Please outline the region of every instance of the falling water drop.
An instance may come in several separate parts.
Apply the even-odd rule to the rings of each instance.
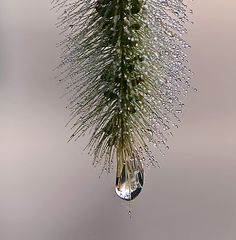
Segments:
[[[123,163],[118,162],[117,166],[116,181],[116,186],[115,190],[117,195],[122,199],[128,201],[130,201],[137,197],[141,191],[143,187],[144,179],[144,172],[143,167],[141,161],[137,162],[137,160],[132,160],[134,161],[127,161]]]

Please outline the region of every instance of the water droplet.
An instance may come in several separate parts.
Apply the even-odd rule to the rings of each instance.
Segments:
[[[117,195],[122,199],[128,201],[132,200],[138,196],[141,191],[143,187],[144,179],[144,172],[143,167],[141,162],[134,159],[134,161],[126,161],[123,165],[122,161],[118,161],[117,165],[116,182],[116,186],[115,190]]]

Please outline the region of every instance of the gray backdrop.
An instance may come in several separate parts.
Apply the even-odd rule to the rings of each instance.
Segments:
[[[83,138],[76,142],[66,143],[71,131],[64,126],[68,118],[68,113],[65,109],[65,99],[59,99],[63,91],[53,78],[54,74],[51,70],[56,64],[59,56],[55,45],[59,38],[55,28],[56,14],[49,11],[50,0],[0,0],[0,153],[0,240],[116,240],[120,239],[139,240],[145,239],[176,240],[236,240],[236,140],[235,80],[236,38],[236,2],[232,0],[199,0],[188,3],[193,7],[195,24],[191,28],[187,38],[192,46],[190,58],[195,75],[194,87],[199,89],[198,94],[191,94],[186,100],[186,106],[181,125],[169,142],[170,148],[165,158],[160,158],[161,169],[147,169],[144,191],[131,205],[133,213],[132,221],[128,216],[128,206],[114,195],[114,174],[97,179],[101,170],[91,167],[91,159],[83,149],[88,139]]]

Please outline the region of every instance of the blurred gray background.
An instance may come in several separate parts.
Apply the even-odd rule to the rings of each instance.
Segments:
[[[170,149],[164,158],[160,158],[161,169],[146,169],[146,180],[143,192],[131,205],[133,215],[130,221],[128,214],[128,206],[114,195],[114,174],[98,179],[100,169],[91,167],[91,159],[83,149],[88,139],[83,138],[76,142],[66,143],[71,131],[64,127],[68,118],[68,113],[65,108],[65,99],[59,99],[64,90],[57,84],[52,71],[58,60],[59,50],[55,46],[58,41],[58,32],[55,27],[56,13],[50,10],[50,0],[0,0],[0,187],[0,240],[116,240],[120,239],[139,240],[145,239],[176,240],[232,240],[236,239],[236,116],[236,83],[235,79],[236,39],[236,2],[232,0],[199,0],[187,3],[194,9],[193,19],[195,23],[190,29],[187,39],[192,46],[189,58],[195,75],[194,86],[198,88],[198,93],[189,95],[180,127],[169,141]]]

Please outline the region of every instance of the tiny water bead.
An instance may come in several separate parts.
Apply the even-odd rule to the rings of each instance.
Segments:
[[[117,195],[122,199],[128,201],[130,201],[134,199],[139,195],[142,190],[144,182],[144,172],[142,164],[136,165],[136,164],[135,160],[131,162],[126,162],[122,164],[122,166],[117,165],[116,181],[116,185],[115,190]]]

